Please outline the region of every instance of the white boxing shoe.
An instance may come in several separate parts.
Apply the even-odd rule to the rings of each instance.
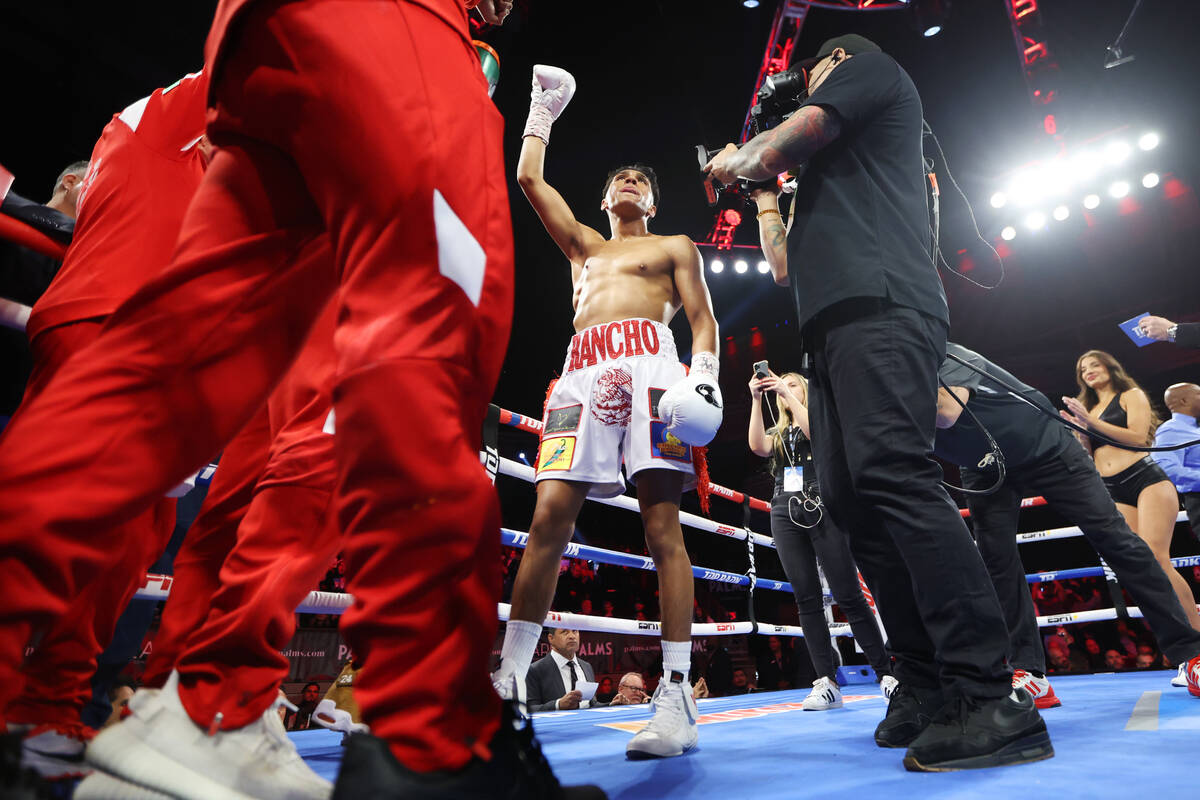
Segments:
[[[126,782],[185,800],[328,800],[334,786],[309,769],[287,735],[274,703],[255,721],[238,729],[209,732],[194,723],[183,707],[178,694],[178,673],[173,672],[161,692],[138,691],[129,702],[130,717],[98,734],[89,746],[86,754],[89,764]]]
[[[803,711],[820,711],[843,707],[843,698],[838,684],[827,677],[822,677],[813,682],[813,688],[809,694],[802,703]]]
[[[325,698],[320,701],[311,715],[311,719],[323,727],[346,734],[357,733],[370,733],[370,728],[364,723],[355,723],[349,711],[337,707],[336,703],[331,698]]]
[[[97,771],[92,773],[79,784],[72,796],[72,800],[172,800],[171,796],[160,792],[133,784],[102,772]]]
[[[1187,667],[1187,662],[1179,664],[1177,675],[1170,680],[1170,685],[1174,687],[1186,688],[1188,684],[1186,671]]]
[[[660,681],[651,701],[652,720],[631,739],[626,748],[626,757],[635,760],[678,756],[696,747],[698,740],[697,726],[698,712],[691,687],[682,673],[673,671],[669,680],[665,677]]]
[[[890,700],[895,691],[899,686],[899,681],[893,675],[885,675],[880,682],[880,687],[884,698]]]

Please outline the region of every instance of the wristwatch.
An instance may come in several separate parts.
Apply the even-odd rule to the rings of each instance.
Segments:
[[[1178,328],[1178,324],[1172,324],[1167,330],[1167,339],[1171,342],[1175,342]]]

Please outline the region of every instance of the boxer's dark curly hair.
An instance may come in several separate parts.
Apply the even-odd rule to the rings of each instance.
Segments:
[[[639,172],[645,175],[649,182],[656,207],[660,206],[661,197],[659,185],[656,173],[652,168],[646,165],[638,163],[634,163],[616,167],[609,172],[606,178],[602,193],[602,197],[606,196],[608,191],[615,176],[621,172],[627,170],[631,170]]]

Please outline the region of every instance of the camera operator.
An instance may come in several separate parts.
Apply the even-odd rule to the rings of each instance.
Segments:
[[[932,459],[938,369],[945,352],[949,309],[932,258],[922,150],[922,106],[914,85],[900,66],[870,41],[852,34],[825,41],[816,57],[792,68],[809,68],[808,95],[788,119],[738,148],[730,144],[705,167],[717,182],[762,181],[803,163],[795,195],[796,213],[787,240],[787,269],[807,354],[812,358],[810,397],[813,454],[825,503],[836,524],[850,535],[853,555],[877,599],[901,684],[874,736],[881,747],[909,746],[904,762],[909,770],[977,768],[1044,759],[1054,755],[1049,736],[1029,693],[1011,690],[1012,670],[1007,663],[1008,636],[999,602],[968,530],[940,482],[941,470]]]

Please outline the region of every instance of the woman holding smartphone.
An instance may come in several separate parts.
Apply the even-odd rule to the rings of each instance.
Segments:
[[[823,568],[833,596],[844,613],[857,640],[880,679],[884,694],[889,698],[897,683],[890,673],[890,662],[880,630],[860,589],[858,574],[845,534],[835,526],[822,507],[809,441],[806,380],[795,372],[777,376],[763,365],[766,377],[755,376],[748,385],[753,399],[748,434],[749,447],[759,457],[770,457],[771,471],[776,480],[771,513],[771,530],[787,579],[792,585],[806,644],[818,678],[803,704],[804,710],[825,710],[843,706],[824,607],[818,560]],[[770,428],[765,428],[761,399],[764,391],[775,392],[777,412]]]

